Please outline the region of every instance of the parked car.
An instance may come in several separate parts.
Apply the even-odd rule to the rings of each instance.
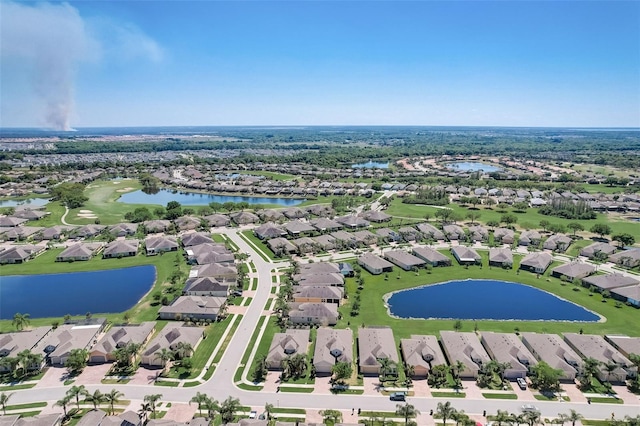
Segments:
[[[257,415],[257,412],[255,411],[251,411],[249,415],[249,419],[256,419]]]
[[[516,380],[518,385],[522,391],[527,389],[527,383],[525,379],[523,378],[518,378]]]
[[[405,392],[394,392],[390,394],[390,400],[395,401],[405,401],[406,396]]]
[[[524,412],[535,412],[540,410],[535,406],[531,404],[526,404],[522,406],[521,409]]]

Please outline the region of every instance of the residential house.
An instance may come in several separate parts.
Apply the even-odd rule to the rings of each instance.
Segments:
[[[338,304],[334,303],[290,303],[289,319],[292,324],[310,324],[327,326],[336,324],[340,316],[338,312]]]
[[[443,232],[446,237],[449,241],[456,241],[460,240],[462,241],[466,240],[466,234],[460,226],[451,224],[443,226]]]
[[[177,320],[177,321],[189,319],[202,320],[207,320],[216,321],[221,308],[226,302],[226,297],[196,296],[180,296],[173,301],[170,305],[161,307],[158,312],[158,317],[163,320]]]
[[[194,230],[200,228],[202,224],[202,220],[198,217],[192,216],[183,216],[175,219],[174,222],[177,228],[182,231]]]
[[[358,258],[358,264],[364,268],[372,274],[378,275],[384,272],[391,272],[393,268],[393,264],[386,260],[374,254],[369,253],[365,253]]]
[[[529,254],[522,259],[520,263],[519,269],[525,270],[536,273],[540,274],[544,273],[549,266],[552,262],[552,257],[549,253],[543,252],[535,252]]]
[[[522,332],[521,335],[523,343],[538,360],[546,362],[550,366],[563,372],[561,380],[573,382],[582,368],[583,362],[581,358],[559,335],[553,334],[542,334],[531,332]]]
[[[0,264],[20,264],[34,258],[45,250],[47,246],[41,245],[15,245],[17,246],[12,246],[0,252]]]
[[[317,230],[311,224],[297,220],[285,223],[284,228],[290,235],[294,236],[298,236],[305,233],[312,233]]]
[[[554,251],[559,252],[565,252],[568,248],[572,242],[572,239],[568,236],[561,234],[555,234],[551,236],[544,242],[543,247],[545,249]]]
[[[420,237],[421,235],[415,228],[406,226],[408,227],[402,227],[398,229],[398,232],[401,236],[403,240],[409,242],[413,241],[417,241]]]
[[[308,263],[299,265],[299,275],[325,274],[336,273],[340,273],[340,267],[338,263],[330,262],[318,262],[316,263]]]
[[[63,417],[63,413],[54,413],[52,414],[40,414],[32,416],[21,416],[20,414],[0,416],[0,426],[58,426],[62,425]]]
[[[272,222],[267,222],[254,229],[254,233],[259,239],[263,240],[281,237],[287,236],[287,232],[274,223]]]
[[[185,253],[188,264],[197,264],[202,265],[208,263],[212,263],[231,264],[235,264],[235,257],[232,251],[227,248],[223,243],[204,243],[202,244],[194,245],[186,248]]]
[[[491,248],[489,251],[489,265],[494,266],[506,268],[511,268],[513,264],[513,254],[511,250],[506,248]]]
[[[0,359],[7,357],[16,358],[20,352],[27,350],[35,353],[34,349],[42,339],[50,333],[52,329],[50,326],[40,326],[27,331],[20,331],[0,334]],[[9,371],[8,367],[0,364],[0,373],[4,373]],[[32,366],[33,369],[41,368],[41,365]]]
[[[284,210],[283,213],[288,219],[300,219],[305,218],[309,216],[309,213],[306,211],[297,207],[291,207]]]
[[[324,327],[317,328],[315,349],[313,359],[313,364],[315,368],[316,374],[324,375],[328,375],[332,374],[332,368],[336,363],[341,362],[351,365],[353,361],[353,335],[351,329],[336,329]]]
[[[64,238],[64,236],[69,234],[75,228],[71,226],[58,225],[43,229],[32,237],[36,240],[60,240]]]
[[[16,209],[12,216],[17,218],[26,219],[30,221],[38,220],[43,218],[50,214],[50,212],[46,212],[42,211],[34,210],[27,208],[21,209]]]
[[[85,321],[81,321],[76,323],[64,324],[51,331],[47,336],[40,341],[33,352],[42,354],[49,364],[56,366],[63,366],[68,358],[72,350],[77,349],[90,349],[102,331],[106,323],[106,318],[96,318]]]
[[[496,228],[494,231],[494,240],[499,243],[503,244],[507,244],[512,245],[515,240],[515,234],[513,230],[506,228]]]
[[[592,335],[573,333],[564,333],[564,339],[566,343],[580,355],[584,358],[593,358],[599,361],[604,365],[611,363],[619,366],[613,371],[609,372],[602,365],[598,376],[600,380],[609,381],[615,383],[623,383],[626,379],[628,375],[635,371],[631,362],[623,355],[611,345],[605,341],[604,337],[599,335]]]
[[[434,267],[439,266],[451,266],[452,263],[450,258],[436,250],[429,247],[414,247],[412,250],[412,254],[417,257],[423,260]]]
[[[70,235],[74,238],[92,238],[98,236],[106,227],[102,225],[88,224],[74,229]]]
[[[631,337],[623,335],[606,335],[604,339],[623,355],[628,358],[629,358],[631,354],[640,355],[640,337]]]
[[[314,219],[310,221],[311,225],[316,229],[321,232],[327,232],[336,230],[341,229],[343,225],[335,221],[328,218],[321,217],[321,218]]]
[[[263,209],[265,210],[261,210],[257,213],[261,220],[265,222],[277,222],[282,220],[285,218],[283,213],[279,210],[269,209]]]
[[[28,221],[27,219],[10,216],[0,216],[0,233],[2,228],[9,228],[16,227],[20,226]]]
[[[226,298],[228,296],[230,287],[228,282],[222,282],[212,277],[195,277],[187,279],[187,280],[183,289],[183,294],[189,296],[206,296]]]
[[[531,245],[536,246],[538,245],[541,239],[540,233],[534,230],[530,230],[526,231],[523,231],[520,235],[518,244],[522,246],[527,246]]]
[[[221,214],[211,214],[213,215],[204,216],[203,220],[204,219],[210,227],[225,227],[229,225],[231,221],[229,217],[225,215]]]
[[[335,240],[335,242],[337,249],[350,248],[355,248],[359,246],[358,242],[352,233],[347,232],[341,230],[335,231],[330,234]]]
[[[309,253],[314,253],[312,252],[320,251],[316,244],[314,240],[308,237],[302,237],[290,241],[297,249],[298,253],[302,254]]]
[[[136,413],[132,411],[126,411],[117,415],[115,414],[111,415],[107,415],[107,413],[101,410],[90,410],[83,416],[77,424],[77,426],[142,426],[143,424],[141,417]],[[152,424],[150,420],[147,424],[148,425]]]
[[[314,237],[313,240],[316,245],[323,251],[327,251],[336,249],[335,242],[335,238],[329,235],[319,235],[321,236]]]
[[[368,327],[358,329],[358,338],[359,368],[361,374],[368,375],[379,375],[381,371],[380,359],[387,359],[397,365],[399,360],[392,329],[387,327]]]
[[[427,223],[421,223],[417,225],[416,224],[416,228],[426,239],[430,239],[436,241],[444,241],[445,237],[444,233],[432,225]]]
[[[370,210],[363,213],[362,215],[367,221],[372,222],[380,223],[390,221],[393,217],[381,211],[374,210]]]
[[[266,360],[269,369],[282,369],[282,360],[296,354],[301,354],[306,356],[309,345],[310,331],[305,329],[288,329],[283,333],[275,333],[268,352]]]
[[[335,221],[341,224],[345,227],[354,229],[357,228],[368,227],[370,224],[370,222],[358,216],[354,215],[349,215],[335,218]]]
[[[482,365],[487,363],[491,360],[475,333],[469,332],[440,331],[441,341],[445,354],[451,365],[455,364],[459,361],[465,366],[460,375],[461,378],[477,378],[480,369]]]
[[[580,252],[580,256],[584,256],[590,258],[588,259],[593,259],[597,257],[601,256],[605,259],[616,252],[616,247],[608,243],[602,242],[596,242],[583,248]]]
[[[90,260],[93,256],[97,254],[104,248],[104,242],[91,242],[87,243],[81,242],[69,246],[56,257],[57,262],[86,261]]]
[[[618,288],[611,290],[611,294],[613,298],[617,299],[630,304],[637,307],[640,307],[640,284],[637,285]]]
[[[152,236],[146,238],[144,243],[147,256],[160,254],[161,253],[176,251],[178,250],[179,245],[175,237],[165,236]]]
[[[26,240],[30,237],[35,236],[46,228],[41,227],[23,226],[8,228],[0,228],[0,234],[4,240],[9,241],[22,241]]]
[[[239,212],[235,212],[230,215],[232,221],[238,225],[244,225],[248,224],[259,223],[260,220],[258,216],[252,213],[244,211]]]
[[[584,286],[593,286],[602,291],[609,290],[632,286],[639,285],[640,281],[630,277],[621,274],[613,273],[614,274],[594,275],[582,279]]]
[[[446,359],[438,343],[436,336],[432,335],[413,335],[408,339],[401,339],[400,347],[405,365],[412,366],[414,371],[413,378],[422,378],[427,377],[429,372],[433,366],[440,365],[446,365]]]
[[[459,264],[481,264],[481,256],[473,249],[469,247],[463,246],[456,246],[451,248],[451,252]]]
[[[132,236],[136,234],[138,228],[138,224],[134,223],[120,223],[107,227],[109,233],[116,237],[123,237]]]
[[[630,268],[636,267],[640,265],[640,248],[634,248],[632,249],[624,250],[617,253],[609,256],[609,261],[613,262],[620,265]]]
[[[383,239],[387,242],[398,242],[402,241],[402,236],[397,232],[388,228],[381,228],[375,230],[375,235]]]
[[[496,361],[509,365],[504,372],[504,378],[511,380],[518,378],[525,378],[531,367],[537,364],[537,360],[525,346],[515,333],[505,333],[483,332],[481,338],[481,342],[489,355]]]
[[[552,276],[570,281],[583,278],[592,274],[597,270],[593,265],[585,263],[577,262],[570,262],[552,269],[551,274]]]
[[[93,348],[89,351],[89,363],[101,363],[116,361],[115,353],[116,349],[122,348],[131,343],[142,345],[146,344],[155,330],[155,322],[144,322],[140,324],[113,325],[106,334],[104,334]]]
[[[139,244],[139,240],[117,240],[113,241],[106,246],[103,252],[103,258],[117,258],[133,256],[137,254]]]
[[[359,243],[363,245],[371,245],[376,243],[378,239],[378,236],[368,230],[359,230],[361,231],[357,231],[353,232],[353,236],[356,240]]]
[[[489,237],[489,232],[485,227],[481,226],[477,225],[479,226],[471,226],[467,229],[469,230],[469,235],[472,241],[479,242],[484,242],[488,241]]]
[[[215,243],[212,238],[208,234],[197,232],[192,232],[190,233],[186,233],[181,236],[181,243],[185,248],[202,244],[208,243],[213,244]]]
[[[267,241],[267,244],[274,254],[279,255],[285,255],[292,254],[297,252],[297,247],[288,240],[284,238],[272,238]]]
[[[173,351],[177,349],[179,343],[186,343],[190,344],[194,352],[203,337],[203,329],[199,327],[191,327],[180,324],[173,324],[169,323],[161,330],[157,334],[148,344],[142,353],[141,363],[153,367],[163,367],[163,361],[158,357],[158,353],[163,349],[167,349]]]
[[[310,285],[306,286],[298,286],[295,291],[292,297],[294,302],[299,303],[303,303],[307,302],[312,303],[329,303],[340,304],[343,297],[344,291],[341,287],[333,286],[323,286]]]
[[[165,232],[170,229],[172,223],[168,220],[151,220],[143,222],[144,229],[148,233],[158,233]]]
[[[223,282],[229,283],[230,282],[236,282],[238,277],[237,269],[234,264],[232,267],[226,264],[211,263],[211,264],[198,265],[192,267],[189,274],[189,278],[211,277]]]
[[[426,261],[405,251],[401,250],[392,250],[384,253],[384,258],[390,261],[390,262],[407,271],[424,266]]]

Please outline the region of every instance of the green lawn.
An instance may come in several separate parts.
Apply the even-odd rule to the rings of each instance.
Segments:
[[[462,320],[462,331],[473,331],[475,327],[481,331],[514,332],[516,328],[520,330],[547,333],[579,332],[583,328],[594,334],[623,334],[640,337],[640,323],[637,319],[640,313],[637,309],[624,305],[619,308],[615,307],[615,302],[609,298],[604,304],[600,295],[592,295],[587,289],[580,287],[576,292],[573,285],[561,285],[561,280],[549,277],[551,266],[546,274],[537,279],[535,274],[523,271],[519,273],[515,270],[474,266],[467,268],[457,265],[449,267],[433,268],[430,274],[422,268],[417,277],[415,273],[403,271],[396,267],[385,282],[384,274],[374,276],[363,270],[362,275],[365,281],[364,289],[361,294],[360,305],[368,308],[361,309],[357,317],[350,317],[350,298],[339,309],[342,315],[338,325],[339,329],[349,327],[356,331],[359,326],[376,326],[387,325],[393,328],[396,340],[408,337],[413,334],[438,334],[440,330],[453,330],[455,320],[418,320],[393,318],[389,316],[383,302],[383,296],[393,291],[452,280],[477,279],[492,279],[519,282],[547,291],[592,310],[606,318],[606,322],[594,323],[540,321],[484,321]],[[348,295],[355,295],[356,290],[355,278],[349,278],[346,283]],[[479,251],[483,259],[483,264],[487,265],[488,251]],[[519,265],[520,257],[514,256],[515,267]]]
[[[482,393],[483,397],[487,399],[501,399],[514,400],[518,399],[518,398],[517,394],[511,393]]]
[[[112,224],[124,222],[124,215],[129,211],[133,212],[138,207],[143,206],[116,202],[124,192],[117,192],[129,188],[128,192],[141,189],[141,185],[137,179],[123,179],[115,181],[95,181],[90,183],[85,190],[85,194],[89,199],[82,207],[75,209],[71,209],[66,218],[66,222],[74,224],[83,224],[94,223],[95,219],[89,219],[78,217],[77,214],[82,210],[91,210],[100,220],[100,224]],[[155,206],[145,205],[153,210]]]

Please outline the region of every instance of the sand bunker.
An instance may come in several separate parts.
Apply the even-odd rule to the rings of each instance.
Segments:
[[[136,188],[129,187],[125,187],[127,188],[122,188],[115,191],[119,193],[125,192],[128,192],[133,190]]]
[[[89,210],[81,209],[83,210],[79,210],[79,213],[83,214],[87,214],[88,213],[93,214],[94,212],[90,210]]]
[[[119,184],[122,182],[118,181],[114,181],[111,183],[115,184]]]
[[[94,214],[84,214],[80,213],[76,216],[80,218],[91,219],[95,219],[98,217]]]

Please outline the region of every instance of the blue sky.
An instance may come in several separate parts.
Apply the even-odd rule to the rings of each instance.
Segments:
[[[219,125],[458,125],[640,127],[640,2],[592,1],[529,2],[435,1],[389,2],[346,1],[234,2],[212,1],[91,1],[64,3],[15,3],[1,1],[2,16],[23,13],[28,22],[38,8],[38,23],[50,18],[78,31],[72,40],[46,29],[52,25],[32,25],[39,29],[27,39],[23,34],[2,34],[4,40],[31,40],[20,51],[2,46],[1,121],[3,127],[60,125],[63,121],[70,126]],[[50,59],[42,66],[37,49],[45,49]],[[49,52],[59,49],[63,64]],[[38,36],[56,43],[40,44]]]

